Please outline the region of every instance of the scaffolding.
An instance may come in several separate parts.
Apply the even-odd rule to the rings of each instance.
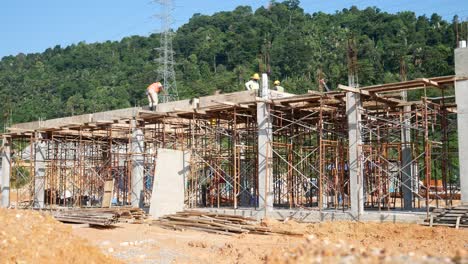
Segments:
[[[453,96],[447,95],[456,79],[454,75],[358,88],[340,86],[341,90],[322,93],[311,91],[303,96],[273,92],[271,99],[259,99],[256,95],[245,92],[200,98],[200,108],[187,100],[161,104],[155,112],[140,110],[135,116],[103,121],[89,122],[28,130],[11,130],[3,136],[12,142],[12,195],[16,197],[11,204],[16,207],[36,207],[38,190],[44,191],[44,207],[73,207],[102,206],[105,181],[114,180],[113,205],[130,205],[132,198],[132,169],[135,165],[134,155],[142,155],[144,160],[143,205],[149,206],[157,163],[157,153],[160,148],[189,150],[191,155],[189,176],[186,182],[185,198],[187,207],[258,208],[260,199],[258,169],[258,136],[257,103],[262,102],[268,105],[272,130],[272,167],[273,207],[278,208],[316,210],[346,210],[350,208],[350,181],[348,143],[348,117],[346,111],[346,93],[359,93],[362,97],[362,104],[357,106],[361,120],[358,125],[362,141],[359,147],[358,167],[364,182],[365,210],[402,210],[409,207],[424,209],[455,204],[460,198],[457,161],[456,126],[456,107]],[[144,147],[142,153],[134,153],[132,136],[135,129],[141,130],[144,136]],[[45,163],[44,180],[37,180],[39,162]],[[414,100],[407,101],[399,94],[406,90]],[[427,97],[432,90],[437,90],[438,97]],[[42,160],[37,160],[39,150],[44,153]]]

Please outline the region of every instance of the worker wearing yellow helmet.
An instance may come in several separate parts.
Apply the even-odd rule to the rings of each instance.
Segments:
[[[275,80],[274,83],[273,91],[274,90],[280,92],[284,92],[284,87],[281,86],[280,84],[281,84],[279,80]]]
[[[246,89],[250,91],[253,90],[258,92],[259,90],[259,81],[260,77],[258,73],[255,73],[250,79],[249,81],[245,83],[245,85]]]

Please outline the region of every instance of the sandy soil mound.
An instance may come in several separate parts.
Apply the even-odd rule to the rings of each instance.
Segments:
[[[335,222],[304,225],[302,227],[302,231],[309,235],[300,246],[279,251],[267,257],[266,263],[388,263],[468,263],[468,230],[458,230],[447,228],[429,228],[412,224],[407,224]],[[296,229],[301,226],[295,224]]]
[[[91,246],[83,239],[73,236],[71,227],[56,221],[52,217],[35,212],[22,210],[18,210],[0,209],[0,254],[2,263],[107,263],[120,263],[120,262],[105,255],[96,248]]]

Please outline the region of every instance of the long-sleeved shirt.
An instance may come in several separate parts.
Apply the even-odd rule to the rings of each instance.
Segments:
[[[278,85],[276,86],[274,86],[273,90],[275,90],[279,92],[284,92],[284,88],[282,86]]]
[[[259,85],[258,81],[255,80],[251,80],[245,83],[246,90],[247,89],[248,90],[259,90]]]

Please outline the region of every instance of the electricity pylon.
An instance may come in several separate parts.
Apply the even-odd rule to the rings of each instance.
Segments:
[[[171,28],[174,22],[172,12],[174,9],[174,0],[153,0],[161,6],[161,13],[157,16],[161,22],[160,41],[160,47],[156,48],[159,54],[158,58],[155,60],[159,63],[157,72],[158,74],[158,80],[163,84],[164,88],[161,94],[162,96],[162,102],[174,101],[178,100],[178,95],[175,71],[174,69],[175,63],[174,56],[174,52],[172,48],[172,39],[175,34]]]

